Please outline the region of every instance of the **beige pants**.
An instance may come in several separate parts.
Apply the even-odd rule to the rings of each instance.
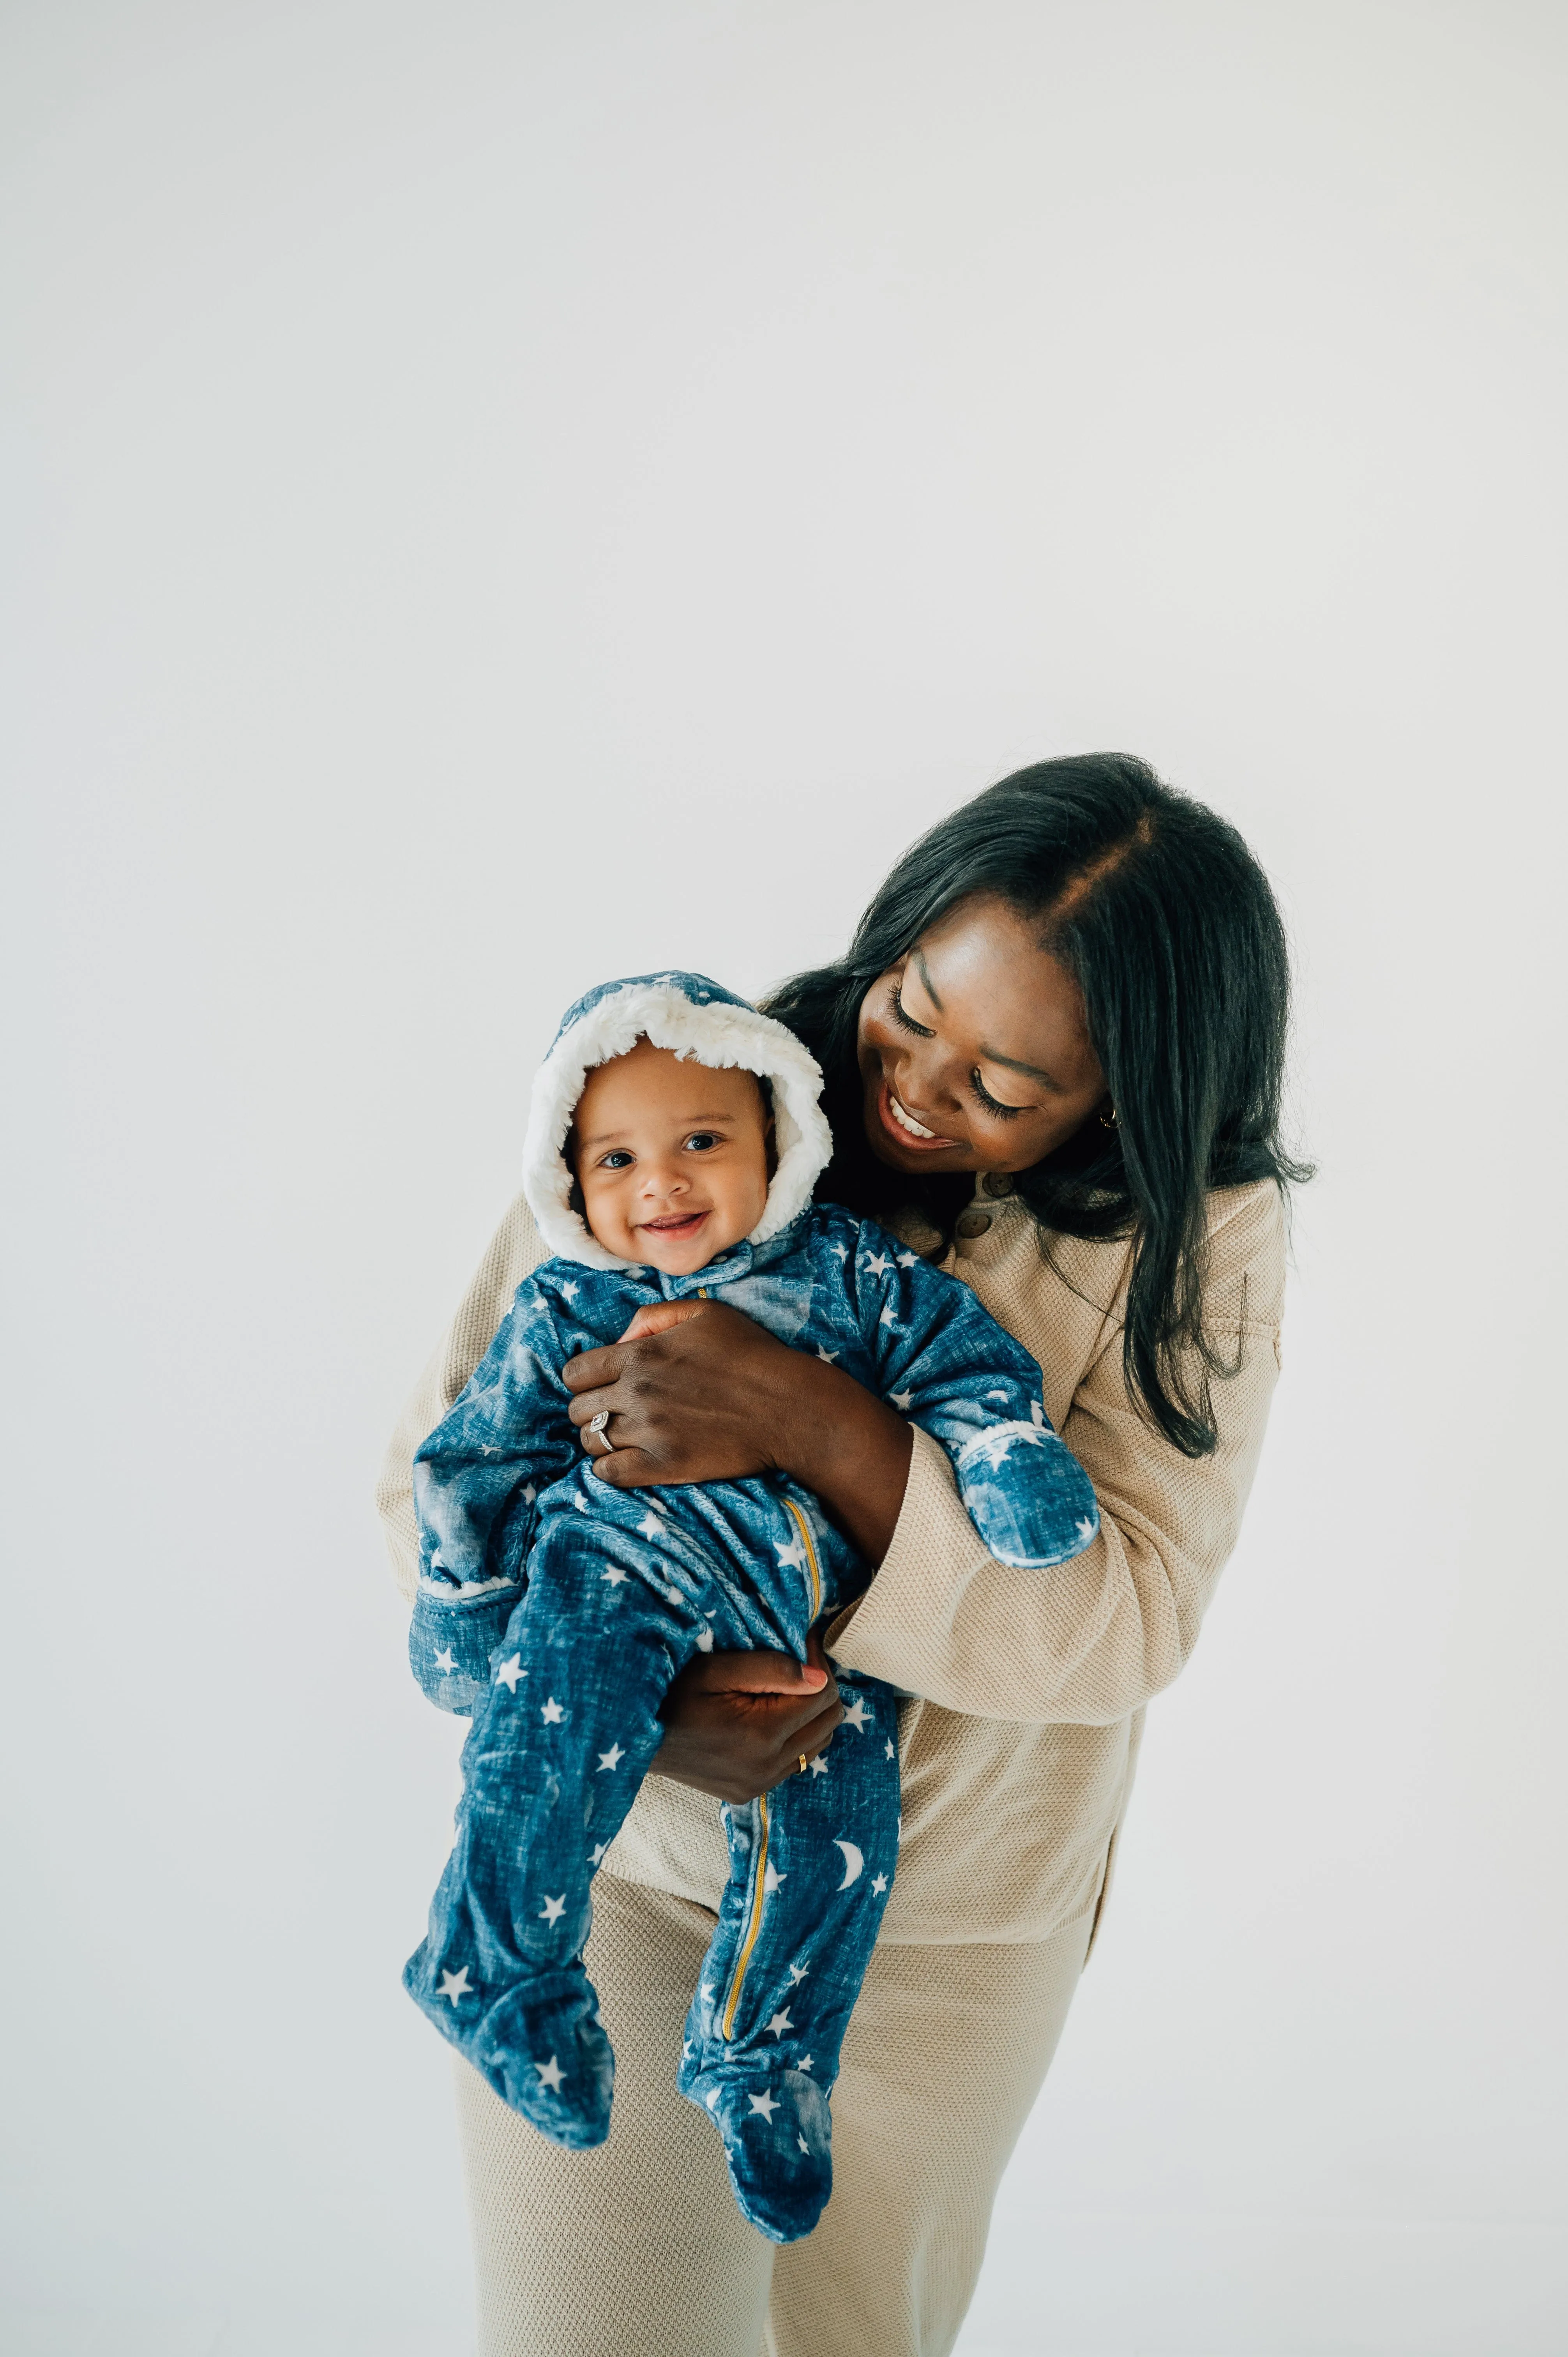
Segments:
[[[1088,1946],[1088,1916],[1040,1944],[877,1948],[852,2018],[832,2103],[834,2193],[822,2223],[803,2243],[778,2250],[744,2222],[732,2201],[717,2132],[675,2089],[684,2018],[714,1920],[701,1907],[602,1874],[595,1886],[595,1924],[585,1958],[618,2058],[612,2134],[599,2151],[577,2155],[553,2147],[506,2108],[467,2065],[458,2064],[459,2117],[477,2246],[480,2357],[946,2357],[956,2337],[981,2265],[996,2186],[1054,2052]]]

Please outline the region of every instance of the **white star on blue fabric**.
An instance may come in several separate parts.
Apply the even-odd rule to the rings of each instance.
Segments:
[[[662,1539],[666,1534],[663,1523],[650,1508],[639,1526],[639,1534],[655,1541]]]
[[[809,1966],[801,1964],[790,1964],[788,1968],[792,1984],[797,1986],[808,1975]]]
[[[765,1894],[770,1894],[778,1889],[787,1876],[779,1872],[770,1858],[765,1867],[763,1878],[763,1887]]]
[[[563,1298],[569,1302],[575,1300],[580,1289],[579,1284],[574,1280],[567,1280],[561,1283],[560,1291]]]
[[[559,2092],[564,2075],[558,2063],[557,2057],[553,2053],[546,2063],[534,2062],[533,2066],[538,2073],[542,2084],[553,2092]]]
[[[772,2034],[780,2040],[785,2031],[793,2027],[787,2008],[774,2014],[765,2026],[766,2032]]]
[[[879,1252],[874,1255],[868,1256],[864,1265],[867,1272],[879,1277],[886,1274],[890,1265],[886,1256]]]
[[[761,2115],[770,2125],[773,2113],[781,2106],[766,2092],[760,2094],[751,2094],[749,2098],[750,2113]]]
[[[779,1567],[799,1567],[804,1565],[807,1559],[807,1553],[803,1543],[797,1537],[787,1543],[772,1542],[779,1559]]]
[[[520,1652],[513,1654],[509,1661],[499,1666],[495,1674],[495,1682],[506,1684],[510,1693],[515,1695],[516,1687],[520,1680],[526,1679],[528,1674],[521,1664]]]
[[[828,1762],[824,1755],[819,1754],[809,1762],[810,1772],[813,1775],[818,1776],[825,1775],[829,1772]]]
[[[899,1266],[908,1268],[914,1266],[917,1263],[918,1256],[911,1251],[904,1250],[897,1254],[897,1263]]]
[[[896,1322],[895,1314],[892,1305],[887,1305],[881,1313],[878,1321],[879,1325],[892,1328]]]
[[[890,1404],[902,1412],[907,1413],[912,1405],[913,1394],[911,1391],[900,1394],[897,1393],[888,1394]]]
[[[587,1501],[579,1493],[574,1496],[573,1504],[577,1511],[586,1513],[590,1511]]]
[[[971,1444],[964,1453],[965,1458],[981,1458],[994,1470],[1005,1458],[1015,1442],[1043,1448],[1051,1437],[1038,1425],[1020,1420],[1000,1421]]]
[[[699,1651],[704,1652],[712,1652],[714,1641],[712,1627],[704,1625],[697,1633],[696,1643]]]
[[[537,1491],[534,1485],[531,1482],[524,1485],[521,1494],[524,1503],[531,1506],[536,1501]]]
[[[835,1243],[831,1246],[832,1253],[843,1262],[847,1260],[849,1256],[848,1248],[841,1243]]]
[[[554,1697],[551,1695],[541,1708],[542,1721],[548,1725],[557,1725],[563,1723],[564,1716],[563,1707]]]
[[[850,1706],[844,1709],[843,1723],[854,1727],[857,1731],[865,1731],[867,1722],[867,1715],[864,1699],[856,1695]]]
[[[887,1890],[888,1883],[886,1874],[879,1872],[873,1879],[871,1889],[873,1895],[882,1895]]]
[[[1087,1518],[1081,1518],[1077,1521],[1076,1528],[1079,1537],[1087,1544],[1096,1534],[1096,1525]]]
[[[623,1749],[617,1744],[613,1744],[607,1752],[598,1755],[598,1772],[614,1770],[625,1755]]]
[[[625,1569],[618,1565],[610,1563],[602,1573],[600,1577],[614,1587],[625,1582],[629,1576]]]
[[[809,2156],[810,2152],[810,2147],[804,2136],[798,2134],[797,2140],[800,2150]]]
[[[885,1744],[885,1757],[888,1760],[894,1760],[897,1756],[896,1747],[892,1739],[888,1738]]]
[[[475,1993],[469,1986],[468,1969],[465,1964],[456,1974],[444,1969],[437,1996],[448,1998],[455,2008],[463,1996]]]
[[[539,1919],[550,1925],[559,1921],[564,1912],[566,1896],[553,1897],[546,1896]]]
[[[818,1345],[816,1355],[820,1361],[830,1364],[835,1361],[839,1354],[837,1351],[831,1351]]]
[[[456,1668],[455,1656],[449,1647],[436,1652],[434,1656],[435,1664],[444,1676],[452,1674]]]
[[[797,2066],[800,2070],[808,2072],[812,2069],[814,2059],[811,2055],[808,2054],[801,2057]]]
[[[602,1842],[596,1846],[590,1853],[588,1861],[591,1867],[597,1867],[607,1854],[607,1845]]]

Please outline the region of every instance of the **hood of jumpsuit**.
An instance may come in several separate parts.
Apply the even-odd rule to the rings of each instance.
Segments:
[[[787,1028],[701,974],[671,972],[607,982],[584,995],[569,1007],[533,1083],[524,1149],[523,1192],[552,1254],[608,1271],[639,1266],[611,1253],[594,1237],[572,1202],[574,1178],[564,1149],[588,1071],[630,1050],[639,1038],[706,1067],[747,1070],[770,1082],[777,1163],[761,1219],[746,1240],[756,1246],[782,1232],[806,1208],[832,1151],[832,1134],[820,1104],[822,1073],[809,1051]]]

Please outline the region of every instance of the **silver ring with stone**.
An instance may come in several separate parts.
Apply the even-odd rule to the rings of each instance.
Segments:
[[[596,1414],[589,1423],[587,1431],[602,1440],[606,1453],[613,1453],[614,1444],[608,1441],[607,1429],[611,1411],[602,1410]]]

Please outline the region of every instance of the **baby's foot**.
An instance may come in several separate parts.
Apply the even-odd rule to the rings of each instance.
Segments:
[[[738,2066],[726,2062],[682,2081],[689,2099],[712,2115],[723,2139],[730,2179],[741,2212],[768,2239],[785,2244],[808,2234],[818,2222],[832,2191],[831,2116],[825,2093],[810,2074],[788,2067]]]
[[[405,1967],[404,1984],[416,2002],[505,2103],[553,2142],[583,2150],[601,2145],[608,2135],[614,2072],[614,2054],[598,2016],[596,1996],[580,1963],[492,1991],[478,1984],[471,1969],[451,1956],[429,1965],[423,1947]]]

